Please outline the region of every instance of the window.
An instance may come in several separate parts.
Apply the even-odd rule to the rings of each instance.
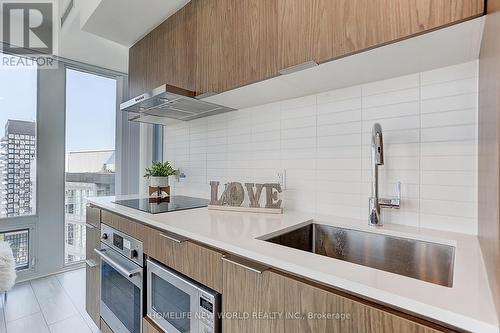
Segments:
[[[114,195],[115,187],[115,137],[117,80],[110,78],[71,69],[66,69],[66,174],[65,197],[65,263],[68,264],[85,259],[85,214],[86,198],[93,196],[105,196]]]
[[[9,243],[12,249],[15,261],[16,269],[17,270],[27,269],[29,266],[29,229],[25,229],[21,230],[11,231],[0,233],[0,240],[5,241]]]
[[[8,229],[0,233],[0,240],[9,242],[12,248],[16,264],[16,269],[21,270],[29,268],[30,231],[20,226],[25,224],[22,219],[6,222],[6,219],[14,217],[29,217],[36,214],[36,177],[37,171],[36,164],[37,92],[37,84],[38,74],[36,66],[8,66],[0,65],[0,217],[4,224],[2,230]],[[7,57],[20,59],[12,55]],[[1,57],[6,56],[0,52]]]
[[[36,211],[36,128],[37,106],[37,68],[20,66],[12,68],[0,67],[0,189],[0,218],[35,215]]]

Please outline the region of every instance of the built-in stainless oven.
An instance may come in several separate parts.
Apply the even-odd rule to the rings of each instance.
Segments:
[[[101,224],[101,249],[94,249],[101,258],[101,297],[100,308],[101,316],[114,333],[142,333],[143,299],[143,268],[144,264],[143,247],[143,243],[129,236],[106,225]]]
[[[218,333],[221,331],[220,322],[221,295],[217,292],[200,284],[177,272],[149,258],[146,263],[147,269],[147,315],[160,327],[166,332],[171,333]]]

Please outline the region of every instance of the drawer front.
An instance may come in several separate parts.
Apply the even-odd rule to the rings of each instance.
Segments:
[[[222,292],[222,253],[208,248],[190,241],[180,236],[170,233],[164,232],[149,228],[149,235],[148,240],[145,244],[145,252],[151,257],[169,267],[174,269],[208,287],[220,292]]]
[[[145,231],[147,227],[137,222],[115,214],[104,210],[101,213],[101,222],[128,235],[133,237],[139,240],[144,242],[145,236]]]
[[[173,269],[183,273],[183,267],[184,255],[187,249],[187,239],[178,236],[174,234],[156,230],[151,228],[147,228],[147,235],[148,233],[147,241],[144,245],[144,250],[147,255]]]
[[[99,208],[91,206],[87,206],[86,209],[86,222],[99,229],[100,228],[101,218],[101,211]]]

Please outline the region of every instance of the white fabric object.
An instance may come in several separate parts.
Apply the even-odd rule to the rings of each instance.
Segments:
[[[15,262],[12,250],[9,244],[4,241],[0,241],[0,291],[8,291],[14,286],[16,279]]]

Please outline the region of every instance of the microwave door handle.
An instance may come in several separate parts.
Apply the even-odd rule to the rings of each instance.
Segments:
[[[106,250],[104,249],[98,250],[100,249],[94,249],[94,252],[97,254],[104,260],[112,266],[112,267],[125,276],[129,278],[131,278],[136,275],[141,273],[142,270],[140,268],[132,270],[129,270],[123,267],[113,259],[109,256],[106,254]]]

